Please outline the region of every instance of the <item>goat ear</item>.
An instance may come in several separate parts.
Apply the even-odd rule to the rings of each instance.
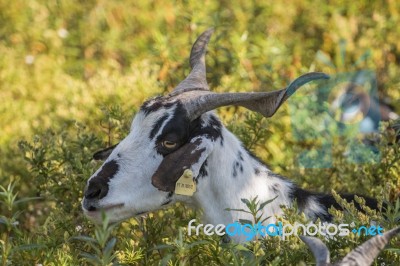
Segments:
[[[162,191],[171,192],[175,190],[176,183],[183,174],[186,169],[190,169],[193,173],[194,178],[198,176],[201,167],[212,150],[214,145],[212,141],[205,135],[195,137],[189,142],[174,152],[165,156],[165,157],[152,177],[152,185]]]
[[[114,149],[119,143],[118,143],[114,145],[109,147],[96,152],[93,155],[93,159],[96,160],[103,160],[107,159]]]

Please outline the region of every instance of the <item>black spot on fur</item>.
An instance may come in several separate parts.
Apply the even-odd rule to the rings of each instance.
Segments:
[[[239,167],[240,172],[243,173],[243,166],[241,162],[245,161],[244,160],[242,154],[242,153],[240,150],[237,155],[237,162],[236,160],[235,165],[238,169]]]
[[[260,169],[258,168],[254,168],[254,171],[255,175],[259,175],[260,173]]]
[[[290,198],[292,199],[290,200],[295,200],[297,201],[297,205],[300,210],[304,210],[304,208],[306,204],[308,199],[312,194],[310,192],[297,187],[295,187],[291,192]]]
[[[277,194],[278,194],[279,190],[279,184],[276,183],[271,186],[271,187],[274,193]]]
[[[237,172],[235,168],[233,170],[233,176],[234,178],[237,177]]]
[[[215,141],[220,138],[220,143],[222,142],[221,146],[222,144],[223,146],[223,137],[221,131],[222,125],[215,116],[211,115],[207,124],[203,125],[200,120],[196,126],[195,128],[192,124],[192,128],[194,129],[192,134],[199,135],[204,135],[213,141]]]
[[[318,203],[318,194],[316,193],[310,192],[306,190],[296,187],[292,190],[292,191],[290,196],[292,200],[296,200],[297,204],[299,210],[304,212],[307,204],[310,200],[317,200]],[[314,213],[315,217],[315,219],[319,218],[321,221],[325,221],[330,222],[332,219],[332,215],[328,214],[328,210],[330,206],[326,208],[325,207],[323,212]]]
[[[243,172],[243,166],[241,162],[244,161],[243,157],[241,152],[239,151],[237,156],[237,160],[234,161],[233,166],[233,177],[236,177],[238,172],[238,169],[242,174]]]
[[[143,103],[140,109],[142,111],[146,114],[150,113],[151,112],[155,111],[162,107],[162,102],[163,102],[162,98],[163,98],[162,96],[158,96],[154,98],[148,100]]]
[[[210,115],[209,121],[209,125],[214,127],[216,129],[220,130],[222,128],[222,124],[221,123],[214,115]]]
[[[114,175],[118,172],[119,168],[119,167],[118,163],[114,160],[111,160],[103,165],[100,171],[96,176],[92,178],[92,180],[99,179],[107,179],[109,180],[114,177]]]
[[[162,96],[157,96],[157,97],[150,99],[143,103],[143,104],[140,109],[142,111],[146,114],[146,115],[150,113],[158,110],[163,107],[166,108],[167,108],[171,107],[174,103],[175,102],[171,102],[165,103],[166,98]]]
[[[222,123],[220,122],[216,116],[212,115],[211,115],[209,119],[209,126],[213,128],[215,133],[214,135],[213,133],[214,139],[220,138],[220,145],[223,146],[224,144],[224,139],[221,132],[222,127]]]
[[[180,102],[176,102],[176,107],[173,114],[171,119],[166,123],[162,130],[161,134],[156,138],[157,151],[164,156],[179,149],[188,140],[190,128],[190,122],[187,116],[186,110],[185,110]],[[177,143],[176,148],[172,150],[164,148],[160,143],[165,140],[173,141]]]
[[[306,205],[309,199],[314,199],[318,203],[324,207],[324,213],[315,213],[316,217],[321,219],[323,221],[328,221],[328,222],[332,220],[332,215],[329,214],[328,211],[329,208],[334,207],[335,209],[342,210],[341,206],[338,204],[332,195],[319,193],[310,192],[300,188],[295,187],[292,191],[290,196],[292,200],[296,200],[300,211],[304,211]],[[363,211],[358,203],[354,200],[355,194],[338,194],[348,202],[354,202],[355,206],[358,210]],[[377,210],[378,206],[377,200],[369,197],[359,196],[365,199],[366,204],[369,208]]]
[[[236,160],[233,164],[233,177],[237,177],[237,171],[238,163]]]
[[[162,125],[169,116],[170,115],[166,114],[164,115],[158,119],[157,120],[153,125],[153,127],[151,131],[149,136],[151,140],[152,139],[153,139],[157,133],[160,129]]]
[[[244,161],[243,156],[241,151],[239,149],[238,156],[238,157],[240,161]]]
[[[207,160],[205,160],[201,167],[199,171],[199,173],[198,177],[201,178],[206,177],[208,175],[207,166],[208,162],[207,164]]]
[[[113,160],[104,164],[98,174],[92,178],[89,182],[88,186],[84,194],[87,199],[101,199],[105,197],[107,195],[109,188],[108,184],[109,182],[119,170],[119,166],[117,162]]]

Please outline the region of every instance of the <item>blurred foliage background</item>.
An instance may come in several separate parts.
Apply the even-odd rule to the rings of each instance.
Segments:
[[[287,241],[269,239],[246,246],[223,246],[217,238],[199,238],[186,236],[185,229],[189,220],[200,214],[180,205],[128,221],[112,230],[107,226],[97,229],[82,217],[80,202],[85,182],[100,164],[91,160],[92,153],[123,138],[127,134],[132,117],[146,98],[170,91],[189,73],[188,55],[195,38],[207,28],[214,27],[216,31],[209,45],[207,59],[207,77],[213,91],[266,91],[281,88],[296,77],[309,71],[322,71],[331,74],[367,69],[376,73],[379,98],[390,102],[400,114],[400,2],[394,0],[380,1],[340,1],[318,2],[303,0],[273,2],[269,1],[117,1],[95,0],[82,1],[0,0],[0,182],[2,186],[0,212],[1,245],[0,265],[67,265],[98,264],[181,265],[259,264],[284,265],[313,262],[310,252],[297,238]],[[343,192],[355,192],[395,202],[400,192],[399,145],[389,145],[394,135],[382,126],[381,141],[378,146],[382,158],[378,163],[353,164],[344,159],[345,147],[335,144],[332,150],[333,162],[331,168],[301,168],[295,156],[314,143],[300,143],[292,134],[290,115],[286,106],[270,120],[234,107],[219,109],[223,122],[276,172],[289,177],[302,187],[327,193],[333,189]],[[329,242],[333,258],[340,257],[367,238],[360,237],[347,241],[341,240]],[[398,263],[400,250],[384,252],[379,262]],[[392,220],[381,221],[388,227],[399,223],[400,209],[393,203]],[[366,217],[354,210],[351,216],[361,224],[371,218],[382,219],[381,215]],[[288,211],[287,220],[302,219],[294,212]],[[312,124],[313,118],[305,116],[305,125]]]

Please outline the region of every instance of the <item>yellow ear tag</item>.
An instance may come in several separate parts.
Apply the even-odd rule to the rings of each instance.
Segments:
[[[192,196],[195,191],[196,193],[196,185],[193,179],[193,173],[190,169],[186,169],[183,174],[178,180],[176,184],[175,190],[175,194],[190,196]]]

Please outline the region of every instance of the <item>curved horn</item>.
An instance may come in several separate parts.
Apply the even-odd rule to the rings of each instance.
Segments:
[[[317,266],[322,266],[329,265],[330,261],[330,254],[328,249],[326,245],[319,239],[315,237],[301,236],[299,236],[302,241],[309,247],[313,254],[315,258]]]
[[[205,57],[207,45],[214,30],[211,28],[199,35],[192,48],[190,56],[190,63],[192,70],[186,79],[179,83],[177,87],[174,89],[173,94],[180,93],[184,91],[192,89],[209,90],[209,88],[206,79],[206,72]]]
[[[378,255],[395,235],[400,233],[400,226],[384,233],[383,235],[378,235],[370,239],[361,245],[357,247],[351,252],[344,257],[343,260],[337,265],[352,265],[350,264],[356,262],[360,265],[370,265]]]
[[[319,79],[328,79],[329,76],[320,72],[312,72],[301,76],[295,80],[285,89],[270,92],[236,93],[224,93],[220,94],[214,93],[204,93],[187,102],[185,105],[187,111],[190,119],[194,120],[202,114],[206,112],[222,106],[233,105],[238,105],[260,113],[266,117],[271,117],[283,103],[287,99],[301,86],[311,81]]]

